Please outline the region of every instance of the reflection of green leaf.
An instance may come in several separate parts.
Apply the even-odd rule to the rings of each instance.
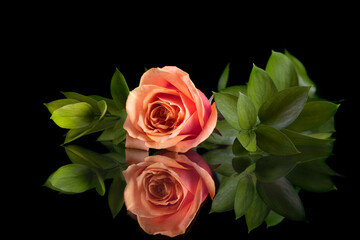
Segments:
[[[286,127],[294,121],[299,115],[303,108],[308,96],[309,87],[293,87],[281,91],[276,93],[263,104],[259,110],[259,114],[258,115],[261,123],[272,126],[278,129],[281,129]]]
[[[245,214],[246,223],[248,228],[248,232],[249,232],[261,225],[264,222],[265,218],[268,214],[270,209],[268,207],[260,197],[258,193],[255,190],[255,192],[252,203],[250,207]]]
[[[217,93],[213,92],[214,96],[217,108],[218,108],[220,112],[228,123],[234,128],[238,130],[240,130],[238,115],[236,114],[236,110],[235,106],[237,106],[237,97],[234,96],[226,93]]]
[[[305,104],[303,109],[297,119],[286,128],[299,132],[302,132],[308,130],[318,127],[327,122],[330,118],[334,116],[339,106],[339,105],[326,101],[312,101]]]
[[[277,92],[277,90],[272,80],[268,74],[263,70],[259,68],[254,65],[249,79],[247,91],[249,97],[258,111],[263,103],[267,101],[271,96]]]
[[[50,176],[46,181],[45,186],[63,193],[73,194],[74,193],[81,193],[86,191],[94,187],[96,182],[94,181],[95,173],[88,167],[84,165],[78,164],[69,164],[61,167]]]
[[[117,217],[116,216],[120,211],[124,203],[124,191],[126,184],[125,180],[123,179],[121,171],[120,173],[116,176],[114,178],[109,190],[108,197],[108,202],[113,218]]]
[[[229,177],[224,177],[221,182],[218,191],[213,200],[210,212],[223,212],[231,210],[234,208],[234,201],[237,188],[237,185],[241,176],[242,175],[235,174]]]
[[[271,210],[270,211],[266,218],[265,219],[265,223],[266,221],[267,228],[274,226],[280,223],[285,217],[280,215],[275,212]]]
[[[234,210],[236,215],[236,219],[237,219],[244,215],[250,207],[253,201],[254,196],[255,192],[255,188],[253,180],[251,176],[252,175],[246,175],[241,178],[238,182],[234,203]]]
[[[292,185],[287,179],[283,177],[272,182],[265,182],[257,181],[257,190],[259,194],[268,207],[275,211],[277,213],[289,219],[298,221],[305,220],[305,212],[301,201],[296,191]]]
[[[255,131],[256,133],[256,139],[258,147],[264,151],[270,154],[279,155],[290,155],[300,153],[292,142],[285,134],[278,130],[270,126],[264,125],[259,125]]]
[[[271,156],[266,156],[257,160],[256,162],[256,166],[255,173],[258,180],[266,182],[273,181],[282,177],[286,176],[296,165],[296,160],[292,159],[291,156],[281,156],[269,155]]]
[[[218,81],[218,91],[222,89],[226,88],[227,82],[228,82],[229,72],[230,63],[228,63],[225,68],[223,72]]]
[[[312,161],[304,163],[298,164],[295,169],[291,171],[287,177],[291,183],[302,188],[307,191],[316,192],[325,192],[336,189],[336,188],[331,178],[334,175],[338,175],[326,164],[324,159],[319,159],[321,160]]]
[[[273,51],[267,63],[266,67],[266,71],[270,76],[278,90],[280,91],[294,86],[298,86],[298,79],[295,67],[293,63],[288,57],[281,53]]]

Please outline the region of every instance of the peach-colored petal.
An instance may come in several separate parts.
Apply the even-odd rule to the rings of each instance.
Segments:
[[[146,160],[144,159],[149,156],[149,152],[147,151],[142,150],[138,149],[130,148],[125,148],[125,155],[126,163],[130,165],[133,164],[137,164]]]
[[[201,192],[202,184],[200,180],[197,185],[198,190],[196,195],[188,194],[186,198],[187,204],[184,206],[177,212],[173,214],[161,216],[153,218],[138,217],[138,221],[140,226],[146,233],[155,235],[156,234],[160,234],[171,237],[177,236],[185,233],[187,228],[191,223],[200,207],[201,203]]]
[[[145,144],[145,142],[136,138],[131,137],[127,132],[126,136],[126,140],[125,145],[126,148],[131,148],[143,150],[148,151],[149,149]]]
[[[203,129],[197,137],[193,139],[187,140],[186,139],[180,142],[176,145],[172,147],[168,148],[168,150],[178,152],[186,152],[190,149],[197,146],[202,142],[208,138],[214,129],[216,125],[217,119],[217,112],[215,103],[214,102],[211,108],[211,113],[207,122]]]

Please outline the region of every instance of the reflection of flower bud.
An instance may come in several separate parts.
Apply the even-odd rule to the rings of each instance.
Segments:
[[[184,154],[179,154],[172,152],[163,151],[161,154],[147,157],[141,162],[131,165],[123,173],[127,184],[124,194],[125,203],[128,210],[137,216],[138,221],[143,230],[149,234],[161,234],[169,236],[175,236],[184,233],[194,218],[202,203],[206,198],[209,193],[212,199],[215,193],[215,187],[210,168],[198,153],[192,150]]]
[[[159,149],[166,149],[177,152],[185,152],[196,146],[209,137],[215,127],[217,119],[217,113],[215,103],[211,106],[209,101],[202,92],[195,88],[187,73],[176,67],[167,67],[161,68],[154,68],[149,70],[142,76],[139,87],[130,92],[126,104],[127,118],[123,126],[127,131],[126,147],[144,149],[152,148]]]

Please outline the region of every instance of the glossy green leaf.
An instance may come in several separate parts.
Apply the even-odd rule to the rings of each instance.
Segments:
[[[126,186],[126,182],[125,181],[120,175],[121,174],[120,172],[118,176],[114,177],[114,178],[110,187],[108,195],[108,202],[113,218],[115,218],[122,208],[124,204],[124,190]]]
[[[223,72],[218,81],[218,91],[222,89],[226,88],[227,82],[228,82],[229,72],[230,63],[228,63],[225,68]]]
[[[240,131],[239,134],[236,135],[237,138],[241,144],[247,151],[252,152],[253,152],[257,150],[256,133],[252,130],[248,130],[250,131]]]
[[[111,99],[96,95],[90,95],[89,97],[93,98],[94,99],[99,102],[99,101],[104,100],[106,103],[109,113],[116,116],[120,116],[121,111],[118,109],[113,99]]]
[[[247,95],[247,86],[245,85],[234,85],[236,86],[232,86],[219,90],[220,93],[227,93],[236,97],[240,96],[239,95],[239,92],[244,93],[242,94]]]
[[[301,200],[296,191],[292,185],[287,179],[283,177],[272,182],[264,182],[258,181],[256,186],[259,194],[268,207],[277,213],[291,220],[300,221],[305,220],[305,212]]]
[[[272,53],[267,63],[266,67],[266,71],[270,76],[274,83],[277,89],[280,91],[291,87],[298,86],[298,79],[296,70],[294,65],[292,61],[285,55],[279,52],[272,51]]]
[[[295,146],[292,142],[285,134],[278,130],[270,126],[264,125],[259,125],[255,131],[256,132],[256,136],[257,146],[264,151],[270,154],[279,155],[287,155],[298,154],[299,152]]]
[[[226,148],[228,149],[220,149],[212,150],[208,151],[202,155],[204,159],[209,165],[218,166],[216,169],[214,169],[215,172],[226,176],[230,176],[236,173],[232,165],[232,159],[234,158],[234,154],[232,153],[232,149]]]
[[[239,95],[237,103],[237,111],[240,129],[248,130],[250,129],[256,124],[257,118],[257,114],[256,109],[254,105],[250,99],[245,95],[240,92],[239,91]]]
[[[73,194],[74,193],[81,193],[95,187],[95,183],[94,179],[95,173],[88,167],[84,165],[78,164],[69,164],[61,167],[50,176],[46,181],[45,186],[63,193]]]
[[[234,157],[232,161],[232,165],[235,171],[239,173],[241,173],[245,171],[251,164],[253,164],[252,160],[247,156],[242,156],[238,157]]]
[[[220,112],[228,123],[234,128],[238,130],[240,130],[239,121],[236,107],[237,105],[237,100],[238,100],[235,96],[225,93],[217,93],[213,92],[214,96],[217,108],[218,108]]]
[[[258,193],[255,190],[255,192],[252,203],[249,209],[246,211],[245,216],[246,223],[248,228],[248,232],[249,232],[261,225],[264,221],[270,210],[269,208],[260,197]]]
[[[292,55],[286,50],[285,49],[285,54],[293,63],[295,67],[297,73],[299,84],[299,86],[311,86],[310,90],[309,91],[309,97],[314,97],[315,95],[316,90],[316,86],[312,80],[310,79],[304,66],[297,58]]]
[[[264,70],[253,65],[253,68],[251,73],[250,76],[247,89],[248,97],[250,98],[254,105],[257,111],[259,110],[263,103],[267,101],[270,97],[274,95],[277,91],[276,87],[268,73],[264,71]]]
[[[235,156],[246,156],[248,153],[248,151],[244,148],[236,137],[235,137],[234,141],[232,145],[232,151]]]
[[[245,176],[241,178],[238,182],[235,198],[234,203],[234,210],[236,215],[236,219],[237,219],[244,215],[250,207],[253,201],[255,192],[255,188],[253,180],[251,176],[252,175],[245,175]]]
[[[283,129],[282,132],[294,143],[296,147],[301,153],[294,155],[288,157],[298,162],[304,162],[319,159],[326,158],[332,154],[334,139],[320,139],[304,135],[287,129]]]
[[[300,114],[294,122],[287,127],[288,129],[300,132],[313,129],[318,127],[327,122],[330,118],[334,116],[339,106],[340,105],[325,101],[312,101],[305,104],[303,109]]]
[[[259,110],[258,115],[261,123],[272,126],[278,129],[284,128],[291,124],[300,114],[308,97],[309,87],[293,87],[281,91],[276,93],[263,104]]]
[[[51,118],[59,127],[69,129],[75,129],[85,127],[91,124],[95,118],[95,114],[94,110],[90,104],[84,102],[80,102],[78,103],[69,104],[55,110],[52,115]]]
[[[282,177],[286,176],[296,165],[297,161],[288,156],[282,156],[271,155],[260,158],[256,162],[256,167],[255,171],[254,171],[258,180],[265,182],[273,181]]]
[[[126,101],[129,93],[129,90],[125,79],[121,72],[116,68],[116,69],[111,81],[111,94],[114,101],[119,110],[125,109],[126,105]]]
[[[47,108],[51,114],[56,110],[62,107],[70,104],[79,103],[79,101],[74,99],[58,99],[60,100],[56,100],[49,103],[46,103],[44,104]]]
[[[66,98],[71,99],[78,100],[80,102],[84,102],[90,104],[94,109],[96,114],[101,114],[101,113],[98,108],[98,101],[94,99],[91,97],[87,96],[74,92],[61,92]]]
[[[220,133],[221,135],[218,134],[213,132],[206,140],[208,142],[221,145],[232,145],[233,142],[236,137],[235,135],[238,133],[238,130],[234,129],[226,120],[218,120],[216,124],[216,128]]]
[[[105,118],[96,120],[90,125],[86,127],[77,129],[72,129],[67,132],[66,137],[64,143],[65,144],[69,143],[83,136],[93,133],[105,130],[105,129],[112,128],[116,123],[118,119],[117,117],[107,117]]]
[[[213,200],[211,208],[210,213],[215,212],[223,212],[231,210],[234,208],[234,201],[238,183],[241,176],[241,175],[234,174],[234,175],[222,179],[220,186]]]

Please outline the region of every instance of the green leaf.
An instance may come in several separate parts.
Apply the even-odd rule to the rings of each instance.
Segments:
[[[268,207],[277,213],[291,220],[300,221],[305,220],[305,212],[301,201],[296,191],[292,185],[287,179],[284,177],[272,182],[264,182],[258,181],[256,186],[259,194]]]
[[[235,96],[225,93],[217,93],[213,92],[214,96],[217,107],[227,122],[234,128],[238,130],[240,130],[238,115],[236,112],[237,100],[238,100]]]
[[[235,156],[244,156],[248,154],[248,151],[244,148],[236,137],[235,137],[234,141],[232,145],[232,151]]]
[[[62,107],[71,104],[78,103],[80,102],[74,99],[58,99],[60,100],[56,100],[49,103],[46,103],[44,104],[48,109],[51,114],[56,110]]]
[[[92,95],[88,96],[98,101],[105,100],[108,110],[110,113],[111,114],[116,116],[120,116],[121,111],[118,109],[113,99],[111,99],[96,95]]]
[[[257,150],[256,133],[252,130],[248,130],[250,131],[244,131],[238,132],[240,133],[236,135],[237,138],[241,144],[247,151],[252,152],[256,151]]]
[[[292,55],[286,50],[285,49],[285,54],[293,63],[295,67],[297,73],[299,84],[299,86],[311,86],[310,90],[309,91],[309,97],[314,97],[315,95],[316,90],[316,86],[308,76],[306,70],[304,66],[297,58]]]
[[[238,183],[234,202],[234,210],[236,215],[236,219],[237,219],[244,215],[250,207],[253,201],[254,196],[255,192],[255,188],[253,180],[251,176],[252,175],[246,175],[240,179]]]
[[[331,176],[335,175],[336,176],[340,176],[336,173],[326,164],[324,159],[317,160],[303,163],[297,165],[295,169],[290,172],[287,176],[287,179],[293,184],[300,187],[306,191],[315,192],[327,192],[336,189],[336,188],[332,180]]]
[[[239,173],[241,173],[245,171],[251,164],[253,164],[252,160],[247,156],[242,156],[238,157],[234,157],[232,161],[232,165],[235,171]]]
[[[98,109],[98,101],[88,96],[83,95],[75,92],[61,92],[66,98],[71,99],[78,100],[80,102],[84,102],[90,104],[94,109],[96,114],[101,114],[101,113]]]
[[[241,129],[248,130],[252,128],[256,123],[257,119],[257,113],[254,105],[250,99],[245,95],[240,92],[239,91],[239,95],[237,103],[237,111],[239,123],[239,125]]]
[[[111,94],[114,101],[119,110],[125,109],[126,105],[126,101],[129,93],[129,90],[125,79],[121,72],[116,68],[116,69],[111,81]]]
[[[265,223],[266,221],[267,228],[274,226],[280,223],[285,217],[280,215],[275,212],[271,210],[270,211],[266,218],[265,219]]]
[[[297,161],[288,156],[282,156],[271,155],[260,158],[256,162],[256,167],[255,171],[254,171],[258,180],[265,182],[273,181],[282,177],[286,176],[296,165]]]
[[[52,115],[51,118],[59,127],[69,129],[75,129],[85,127],[91,124],[93,121],[95,117],[94,108],[93,110],[92,106],[87,103],[83,102],[81,102],[77,103],[69,104],[55,110]]]
[[[77,145],[69,145],[64,147],[68,156],[73,163],[76,163],[88,166],[89,167],[96,169],[107,169],[115,167],[119,164],[111,158],[99,153],[93,151],[82,147]]]
[[[226,88],[227,83],[228,81],[229,73],[229,69],[230,63],[228,63],[225,68],[223,72],[218,81],[218,91],[222,89]]]
[[[114,177],[113,181],[110,187],[108,197],[108,202],[113,218],[115,218],[122,208],[124,204],[124,190],[126,186],[126,182],[120,175],[123,173],[119,173],[119,176]]]
[[[230,176],[236,173],[232,165],[232,159],[234,158],[234,154],[232,153],[232,149],[226,148],[228,149],[220,149],[212,150],[208,151],[201,156],[206,160],[206,162],[210,165],[219,165],[214,171],[217,173],[227,176]]]
[[[72,129],[67,132],[66,137],[64,143],[65,144],[69,143],[83,136],[93,133],[105,130],[114,126],[118,119],[117,117],[107,117],[105,118],[96,120],[90,125],[86,127],[77,129]]]
[[[236,86],[232,86],[219,90],[220,93],[227,93],[236,97],[240,96],[239,95],[239,91],[240,92],[244,94],[247,95],[247,86],[245,85],[234,85]]]
[[[272,51],[272,53],[267,63],[266,67],[266,71],[270,76],[274,83],[277,89],[280,91],[291,87],[298,86],[298,79],[296,70],[294,65],[292,61],[285,55],[279,52]]]
[[[248,97],[250,98],[254,105],[257,111],[259,110],[263,103],[267,101],[270,97],[274,95],[277,91],[276,87],[268,73],[254,65],[251,73],[250,76],[247,89]]]
[[[278,130],[270,126],[264,125],[259,125],[255,131],[256,132],[256,136],[257,146],[262,150],[270,154],[279,155],[289,155],[296,154],[300,153],[292,142],[285,134]]]
[[[94,178],[95,174],[90,168],[84,165],[78,164],[69,164],[61,167],[50,176],[46,181],[45,186],[63,193],[73,194],[74,193],[81,193],[95,187],[95,183]]]
[[[212,133],[206,141],[212,143],[222,145],[232,145],[233,142],[236,137],[235,136],[238,132],[239,131],[235,129],[225,120],[218,120],[216,125],[216,129],[221,133],[221,137],[220,135],[216,133]]]
[[[291,124],[287,127],[288,129],[300,132],[313,129],[318,127],[327,122],[330,118],[334,116],[339,106],[340,105],[325,101],[312,101],[305,104],[303,109],[297,119]]]
[[[259,114],[258,115],[261,123],[272,126],[278,129],[284,128],[291,124],[299,115],[303,108],[308,96],[309,87],[293,87],[281,91],[275,94],[263,104],[259,110]]]
[[[252,203],[250,207],[245,214],[246,223],[248,228],[248,232],[249,232],[261,225],[264,221],[270,210],[269,208],[260,197],[258,193],[255,190],[255,192]]]
[[[229,177],[224,177],[221,182],[219,189],[213,200],[211,208],[210,213],[215,212],[223,212],[231,210],[234,208],[234,201],[238,183],[241,176],[242,175],[235,174]]]

